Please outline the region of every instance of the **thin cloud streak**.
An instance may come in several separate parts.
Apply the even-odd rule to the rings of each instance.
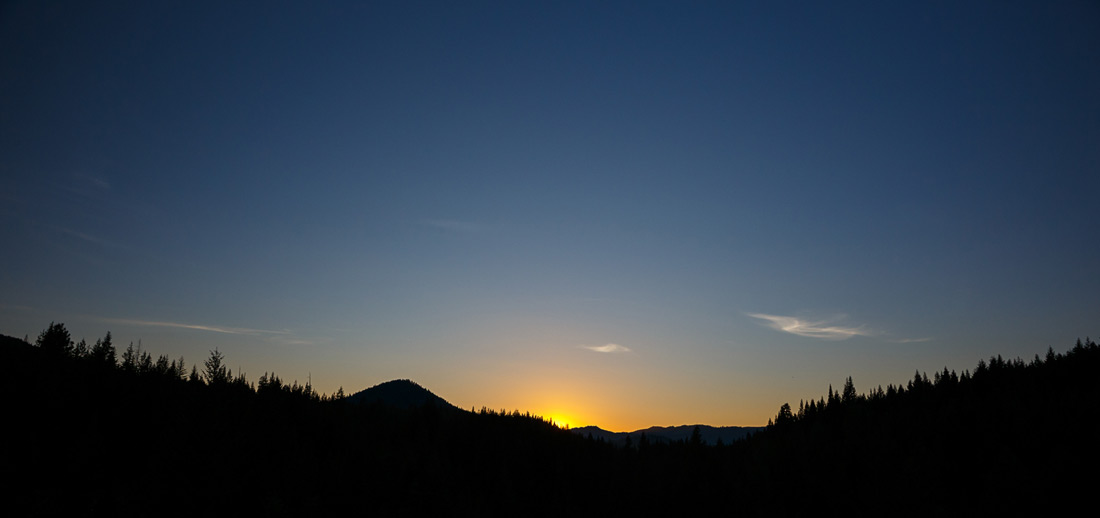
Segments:
[[[830,325],[831,321],[808,321],[794,317],[752,313],[748,313],[748,316],[766,321],[765,325],[776,330],[806,337],[828,340],[845,340],[855,336],[870,336],[875,333],[866,329],[862,326],[858,327],[845,327]]]
[[[100,319],[105,322],[126,325],[153,327],[164,327],[197,330],[238,335],[261,335],[265,334],[278,335],[286,335],[291,333],[288,331],[265,330],[255,329],[213,326],[172,322],[139,320],[131,319],[108,319]]]
[[[921,338],[908,338],[889,340],[894,343],[917,343],[928,342],[934,339],[930,337],[925,337]]]
[[[609,343],[601,346],[589,346],[583,345],[579,347],[592,351],[602,353],[622,353],[631,352],[631,349],[618,344]]]

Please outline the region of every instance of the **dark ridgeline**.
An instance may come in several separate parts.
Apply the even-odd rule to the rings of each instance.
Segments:
[[[0,335],[7,442],[2,462],[8,515],[27,515],[406,515],[470,513],[480,515],[607,515],[709,512],[737,515],[785,515],[841,511],[863,515],[990,514],[1011,511],[1065,511],[1090,501],[1095,484],[1098,385],[1093,378],[1100,369],[1100,347],[1088,339],[1062,354],[1050,352],[1029,362],[993,358],[960,375],[948,370],[859,395],[850,377],[840,391],[793,407],[784,404],[770,425],[741,440],[708,441],[706,427],[698,426],[675,439],[660,439],[652,428],[620,441],[562,430],[540,418],[515,411],[461,411],[410,380],[387,382],[349,397],[318,395],[312,388],[265,373],[255,385],[227,368],[223,355],[215,350],[199,369],[131,346],[117,356],[109,334],[94,344],[74,343],[62,324],[50,324],[34,344]]]
[[[620,447],[635,445],[644,438],[648,441],[654,443],[673,443],[679,441],[690,441],[694,433],[698,430],[700,441],[707,445],[725,445],[745,438],[752,434],[764,429],[764,427],[753,427],[725,426],[717,427],[699,424],[663,427],[655,426],[631,432],[613,432],[594,426],[571,428],[573,432],[586,437],[590,435]]]

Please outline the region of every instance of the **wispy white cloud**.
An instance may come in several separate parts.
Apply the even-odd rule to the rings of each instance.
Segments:
[[[934,339],[930,337],[923,337],[921,338],[910,338],[894,339],[889,341],[895,343],[918,343],[931,341]]]
[[[831,324],[842,317],[827,320],[811,321],[789,316],[784,316],[753,313],[749,313],[748,316],[763,320],[767,326],[777,330],[801,336],[829,340],[844,340],[856,336],[870,336],[876,334],[864,326],[854,327],[845,327]]]
[[[205,331],[228,334],[243,335],[286,335],[291,333],[285,330],[267,330],[217,326],[161,321],[153,321],[133,319],[125,319],[105,318],[100,320],[105,322],[126,325],[153,327],[162,327],[188,329]]]
[[[466,221],[443,219],[429,219],[420,221],[423,225],[447,231],[469,233],[478,232],[484,229],[483,225],[477,223]]]
[[[632,350],[622,345],[611,343],[599,346],[594,346],[582,345],[579,347],[592,351],[602,353],[623,353],[630,352]]]

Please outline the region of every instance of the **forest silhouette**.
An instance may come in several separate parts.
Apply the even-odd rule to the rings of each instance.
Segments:
[[[991,358],[970,370],[919,373],[905,383],[858,392],[852,379],[818,399],[783,405],[765,429],[728,444],[706,444],[697,427],[689,438],[677,441],[628,440],[622,445],[560,428],[544,418],[515,410],[464,411],[424,395],[393,405],[377,391],[361,398],[318,394],[309,384],[287,383],[273,373],[264,373],[255,384],[227,367],[224,355],[216,350],[200,365],[151,354],[131,344],[119,354],[109,333],[92,344],[74,341],[63,324],[51,323],[34,341],[0,335],[8,434],[4,465],[8,508],[18,515],[335,515],[416,515],[457,512],[484,515],[648,515],[677,512],[717,512],[736,515],[787,515],[839,510],[857,514],[895,515],[1070,511],[1089,502],[1095,483],[1099,346],[1087,338],[1063,353],[1048,352],[1031,360]],[[416,383],[387,385],[390,392]]]

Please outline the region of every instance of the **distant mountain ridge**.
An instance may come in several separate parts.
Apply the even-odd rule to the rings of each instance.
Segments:
[[[680,441],[689,441],[695,428],[699,427],[701,442],[711,445],[716,445],[720,439],[725,445],[740,440],[758,431],[764,430],[766,427],[749,427],[729,426],[717,427],[706,425],[681,425],[677,426],[663,427],[655,426],[630,432],[613,432],[602,429],[596,426],[588,426],[570,429],[575,433],[585,436],[591,435],[595,439],[602,439],[610,444],[621,446],[625,444],[628,437],[633,444],[637,445],[644,434],[647,441],[651,443],[668,443]]]
[[[385,382],[363,390],[347,397],[348,402],[364,404],[375,404],[379,403],[405,409],[422,407],[430,403],[439,408],[459,410],[457,407],[418,384],[408,379],[400,379]]]
[[[638,444],[643,434],[651,444],[670,443],[681,441],[689,441],[695,427],[699,426],[701,439],[705,444],[714,445],[720,440],[726,445],[748,436],[765,427],[743,427],[733,426],[717,427],[706,425],[681,425],[666,427],[655,426],[631,432],[613,432],[594,426],[588,426],[570,429],[574,433],[587,437],[588,435],[620,447],[625,445],[628,437],[633,444]],[[423,407],[430,402],[439,408],[464,411],[410,379],[399,379],[385,382],[363,390],[347,397],[350,402],[364,404],[382,404],[397,408],[407,409]]]

